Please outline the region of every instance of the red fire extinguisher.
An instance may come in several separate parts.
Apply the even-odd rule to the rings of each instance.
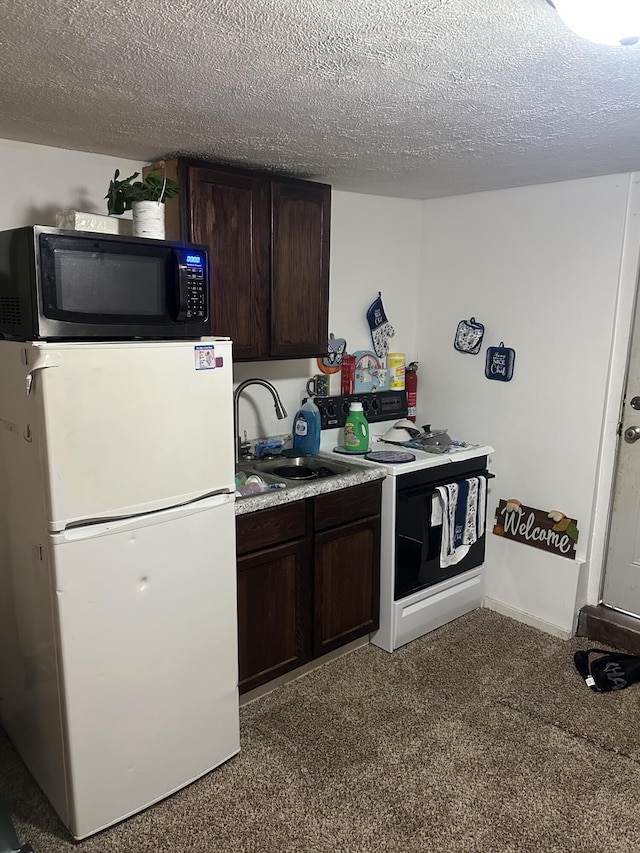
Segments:
[[[416,421],[417,407],[417,376],[418,362],[412,362],[406,367],[405,378],[405,388],[407,396],[408,419],[414,422]]]

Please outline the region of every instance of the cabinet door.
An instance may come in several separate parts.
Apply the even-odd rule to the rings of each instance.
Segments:
[[[379,572],[380,516],[368,519],[317,534],[315,540],[314,615],[314,656],[318,656],[367,634],[379,626]]]
[[[232,337],[234,359],[264,358],[269,356],[269,257],[270,247],[269,196],[270,190],[268,181],[252,175],[240,175],[198,166],[189,166],[186,171],[188,208],[188,240],[210,246],[210,297],[212,334]]]
[[[238,608],[239,690],[243,693],[294,669],[311,659],[311,590],[309,548],[302,540],[238,559]]]
[[[328,329],[330,196],[330,188],[326,185],[292,181],[272,181],[272,200],[271,335],[271,354],[275,357],[306,357],[322,355],[326,352]]]

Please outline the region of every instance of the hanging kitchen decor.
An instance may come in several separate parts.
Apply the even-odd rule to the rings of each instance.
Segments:
[[[485,375],[488,379],[506,382],[510,381],[513,376],[515,360],[515,350],[509,347],[505,347],[504,342],[501,341],[499,346],[495,347],[488,347],[487,351],[485,367]]]
[[[372,351],[363,350],[365,351],[357,351],[353,354],[355,358],[354,393],[372,392],[384,390],[388,390],[388,372],[385,365],[385,360],[379,357]]]
[[[484,325],[476,321],[475,317],[472,317],[468,320],[461,320],[458,324],[454,340],[454,347],[457,351],[472,354],[477,354],[480,350],[485,330]]]
[[[395,330],[388,320],[382,302],[380,291],[377,297],[367,311],[366,318],[371,331],[371,335],[373,346],[375,353],[379,358],[383,358],[387,355],[389,348],[388,338],[394,336]]]
[[[493,528],[493,534],[544,550],[571,559],[575,559],[575,550],[579,535],[576,519],[570,518],[558,510],[545,511],[525,506],[518,500],[513,498],[508,500],[501,499],[496,510],[496,522]]]
[[[324,356],[317,359],[317,365],[321,372],[325,374],[333,374],[338,372],[341,368],[343,355],[346,351],[346,340],[342,338],[335,338],[334,334],[330,332],[327,348],[327,352]]]

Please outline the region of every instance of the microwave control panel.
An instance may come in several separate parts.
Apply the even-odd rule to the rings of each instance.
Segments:
[[[181,276],[186,283],[185,291],[186,299],[183,307],[184,315],[187,320],[200,320],[208,318],[208,284],[206,274],[206,257],[201,253],[192,253],[185,256],[184,261],[181,265]]]

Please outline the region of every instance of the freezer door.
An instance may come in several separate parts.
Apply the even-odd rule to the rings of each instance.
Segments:
[[[39,345],[30,349],[31,395],[35,395],[42,413],[35,438],[40,442],[49,505],[49,529],[56,532],[73,523],[131,515],[165,508],[223,490],[234,491],[233,407],[231,342],[213,340],[190,342],[136,342]]]
[[[201,501],[186,509],[171,510],[127,521],[70,530],[51,537],[56,588],[60,667],[62,672],[70,811],[69,829],[77,839],[89,835],[140,810],[180,788],[233,756],[239,749],[235,543],[233,499],[225,496]]]

